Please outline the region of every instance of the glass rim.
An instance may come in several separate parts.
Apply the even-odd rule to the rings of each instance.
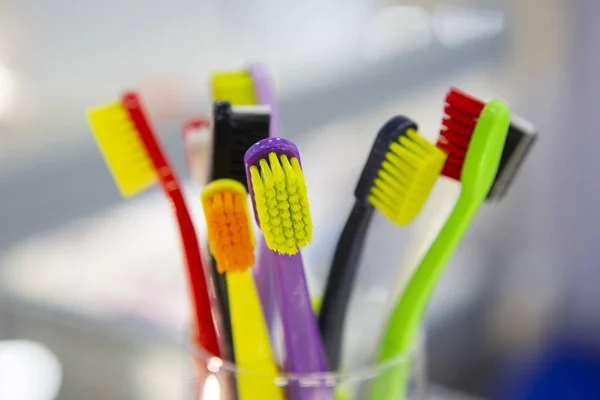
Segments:
[[[399,354],[391,359],[385,361],[351,367],[347,370],[306,373],[289,373],[281,372],[274,378],[271,376],[263,373],[242,368],[234,362],[223,359],[209,352],[192,341],[192,349],[191,354],[194,360],[203,360],[208,371],[215,374],[222,372],[237,375],[241,374],[268,379],[274,379],[276,384],[284,386],[291,381],[295,382],[307,380],[311,381],[330,382],[341,382],[369,380],[381,375],[389,369],[404,364],[409,364],[416,361],[424,343],[424,336],[421,330],[417,333],[414,346],[409,350]]]

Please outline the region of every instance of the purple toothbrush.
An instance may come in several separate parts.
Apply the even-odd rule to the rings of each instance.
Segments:
[[[325,354],[315,315],[312,308],[300,251],[312,238],[312,224],[298,149],[291,141],[281,138],[269,138],[259,141],[250,147],[244,157],[249,190],[253,205],[255,217],[262,230],[267,244],[274,257],[275,291],[283,328],[285,353],[284,369],[286,373],[298,374],[322,373],[327,371]],[[317,379],[307,383],[292,381],[287,389],[288,400],[333,400],[333,388],[323,381]]]
[[[271,84],[272,80],[269,71],[266,66],[260,63],[252,63],[248,68],[254,84],[255,92],[259,104],[268,105],[270,106],[271,117],[270,128],[270,137],[280,137],[280,130],[279,121],[274,92]]]
[[[269,249],[263,236],[258,244],[258,255],[256,264],[253,270],[253,275],[262,305],[264,316],[269,332],[273,332],[273,326],[275,314],[275,304],[273,282],[271,270],[271,266],[273,262],[273,254]],[[270,137],[280,137],[279,121],[274,92],[271,83],[269,71],[266,66],[260,63],[253,63],[249,65],[248,69],[253,81],[256,98],[259,104],[268,105],[270,108]]]

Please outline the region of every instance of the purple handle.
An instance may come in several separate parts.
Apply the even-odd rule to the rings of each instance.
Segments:
[[[252,269],[254,280],[261,303],[263,312],[269,333],[273,334],[273,327],[275,316],[275,303],[272,273],[272,270],[274,262],[274,254],[268,247],[262,234],[258,246],[258,253],[256,265]]]
[[[258,63],[254,63],[249,66],[249,70],[253,80],[255,89],[259,103],[261,104],[270,106],[270,137],[280,137],[280,127],[274,92],[271,83],[270,75],[268,69],[262,64]]]
[[[285,354],[285,372],[295,374],[323,373],[327,371],[325,352],[318,328],[317,321],[312,308],[300,252],[292,256],[276,254],[274,271],[276,296],[283,327]],[[328,400],[333,399],[333,388],[326,385],[325,381],[319,382],[310,382],[317,387],[304,386],[296,382],[291,382],[288,391],[288,399],[295,400]]]
[[[268,248],[263,238],[259,244],[258,263],[253,269],[253,274],[261,301],[263,308],[263,312],[269,332],[273,333],[273,325],[275,318],[275,309],[273,289],[272,285],[271,262],[273,258],[272,252]],[[270,106],[270,137],[276,137],[280,136],[279,121],[274,91],[271,85],[271,81],[269,71],[266,66],[260,63],[251,63],[248,68],[253,81],[258,103]]]

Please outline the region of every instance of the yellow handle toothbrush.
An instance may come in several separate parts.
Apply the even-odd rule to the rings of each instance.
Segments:
[[[234,179],[245,185],[245,176],[239,173],[243,164],[243,153],[250,145],[267,136],[270,124],[270,117],[259,119],[266,123],[266,129],[256,129],[256,123],[244,123],[248,118],[238,119],[232,117],[237,114],[232,111],[232,106],[241,106],[256,105],[256,99],[254,85],[251,76],[245,71],[218,72],[212,75],[210,85],[214,104],[213,113],[213,145],[212,158],[209,169],[209,181],[223,178]],[[229,351],[225,354],[232,362],[236,362],[233,343],[227,280],[224,274],[217,273],[216,260],[210,259],[211,275],[219,310],[222,316],[224,329],[224,340]]]
[[[279,373],[272,352],[266,325],[250,268],[254,263],[254,239],[247,201],[247,192],[242,184],[232,179],[220,179],[208,184],[201,195],[207,226],[209,245],[216,262],[219,273],[225,273],[229,292],[229,307],[232,329],[233,343],[237,366],[242,370],[237,377],[237,385],[240,400],[284,400],[283,390],[275,385],[275,380]]]

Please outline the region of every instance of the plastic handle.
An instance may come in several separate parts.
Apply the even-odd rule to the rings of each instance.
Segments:
[[[388,325],[385,332],[379,356],[380,362],[392,359],[412,349],[415,337],[422,319],[423,315],[432,293],[444,267],[460,242],[481,204],[470,196],[463,193],[459,198],[451,214],[410,280],[401,298],[392,312]],[[404,365],[391,368],[374,381],[369,398],[373,400],[395,400],[401,398],[406,393],[406,389],[409,369]]]
[[[122,102],[129,113],[134,124],[158,174],[161,187],[165,193],[171,200],[174,206],[178,223],[187,267],[188,279],[193,299],[196,322],[197,339],[204,349],[217,356],[221,355],[218,343],[215,324],[213,320],[206,277],[195,230],[187,207],[181,192],[179,183],[158,141],[143,112],[137,94],[130,92],[123,95]]]
[[[275,282],[276,294],[283,327],[285,354],[285,372],[290,373],[315,373],[327,371],[325,355],[315,316],[312,308],[300,252],[291,256],[277,254],[275,262]],[[288,400],[309,400],[316,399],[329,400],[333,398],[333,391],[332,387],[320,386],[314,387],[300,386],[298,382],[290,382],[288,389]]]
[[[344,326],[348,306],[355,280],[367,232],[375,209],[369,204],[355,204],[347,220],[337,245],[330,272],[327,281],[326,288],[319,315],[319,327],[323,340],[330,370],[336,371],[340,365]]]
[[[242,373],[238,375],[238,391],[240,400],[252,400],[256,399],[273,400],[284,400],[282,389],[274,384],[279,372],[274,360],[267,330],[256,289],[250,270],[243,272],[230,272],[226,273],[229,290],[229,299],[234,347],[237,365],[244,370],[253,372],[253,374]]]
[[[187,266],[188,280],[194,304],[194,313],[196,321],[197,338],[200,345],[206,350],[212,354],[220,356],[221,353],[211,309],[210,299],[208,295],[208,288],[203,264],[199,250],[197,239],[194,227],[183,198],[180,191],[171,191],[169,193],[175,209],[181,237],[185,260]]]
[[[274,256],[273,252],[269,249],[263,236],[261,235],[258,246],[258,255],[257,260],[252,270],[259,297],[261,301],[265,320],[266,321],[269,332],[273,332],[273,327],[275,319],[276,308],[273,290],[272,277],[273,266],[272,263]]]
[[[258,63],[254,63],[248,66],[254,82],[255,90],[259,103],[269,105],[271,114],[270,127],[270,137],[280,137],[280,131],[279,114],[277,108],[277,104],[271,78],[268,69],[262,64]]]

